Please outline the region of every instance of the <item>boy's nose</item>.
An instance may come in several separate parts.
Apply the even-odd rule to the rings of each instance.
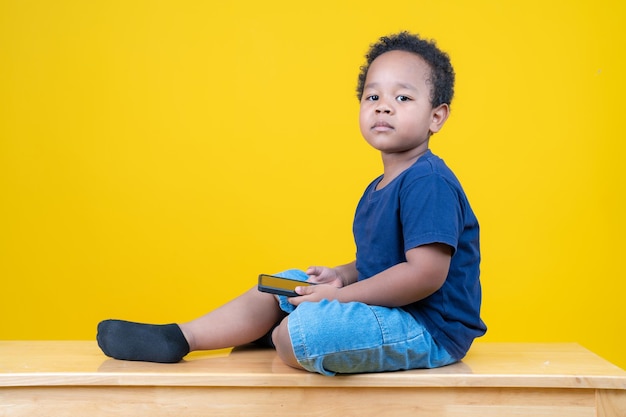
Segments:
[[[386,103],[387,102],[383,100],[379,100],[376,109],[376,113],[384,113],[388,114],[392,112],[392,107]]]
[[[390,107],[383,104],[380,104],[376,109],[376,113],[381,113],[390,114],[392,110],[391,109]]]

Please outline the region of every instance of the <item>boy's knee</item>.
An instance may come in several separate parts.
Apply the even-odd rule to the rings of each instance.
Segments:
[[[272,334],[272,340],[276,348],[277,354],[285,364],[298,369],[303,369],[296,360],[288,330],[288,316],[275,328]]]

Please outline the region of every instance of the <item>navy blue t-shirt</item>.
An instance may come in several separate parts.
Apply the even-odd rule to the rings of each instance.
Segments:
[[[430,243],[442,243],[451,247],[453,251],[449,273],[442,287],[431,295],[419,301],[403,307],[419,322],[423,324],[437,342],[442,346],[458,361],[464,357],[475,338],[483,335],[487,329],[480,317],[481,287],[479,279],[480,271],[479,225],[460,183],[442,159],[428,151],[383,189],[375,190],[382,176],[373,181],[367,188],[357,207],[353,227],[354,236],[357,248],[356,265],[360,280],[369,278],[399,263],[406,262],[405,252],[413,248]]]

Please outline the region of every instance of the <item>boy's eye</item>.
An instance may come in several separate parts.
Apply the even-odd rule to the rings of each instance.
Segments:
[[[402,95],[401,95],[396,98],[396,99],[401,102],[410,101],[410,98],[406,96]]]
[[[367,100],[372,101],[376,101],[380,98],[379,97],[378,95],[369,95],[368,97],[367,95]]]

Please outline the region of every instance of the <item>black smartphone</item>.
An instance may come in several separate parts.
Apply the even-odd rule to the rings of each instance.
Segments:
[[[295,291],[295,287],[302,286],[314,285],[314,283],[285,278],[264,274],[260,274],[258,280],[258,291],[291,297],[299,296]]]

